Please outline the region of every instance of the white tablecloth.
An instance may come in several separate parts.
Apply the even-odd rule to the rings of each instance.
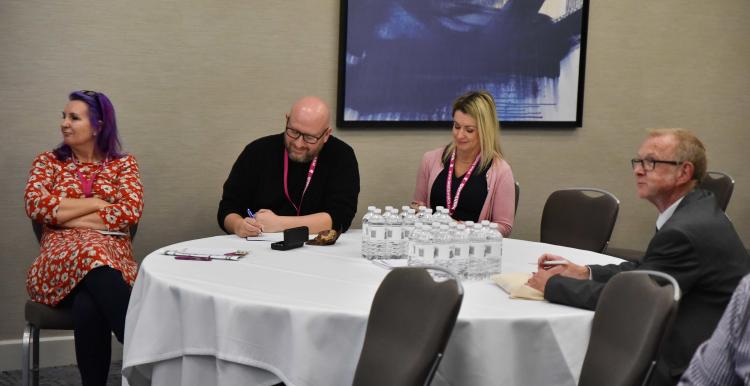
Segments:
[[[352,230],[342,236],[334,246],[309,246],[289,251],[271,251],[269,242],[249,241],[233,236],[219,236],[180,243],[169,247],[225,247],[250,250],[251,254],[239,261],[186,261],[163,255],[156,251],[144,259],[132,293],[126,323],[123,362],[123,373],[130,385],[270,385],[282,381],[291,386],[351,384],[363,341],[370,305],[377,288],[387,271],[360,257],[360,231]],[[509,299],[508,295],[489,281],[464,283],[465,294],[458,320],[433,385],[576,385],[588,342],[593,312],[543,302]],[[503,249],[503,271],[534,272],[536,258],[545,252],[557,253],[581,264],[617,263],[618,259],[590,252],[533,242],[505,239]]]

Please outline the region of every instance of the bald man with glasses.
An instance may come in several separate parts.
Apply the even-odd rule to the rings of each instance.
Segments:
[[[296,101],[286,116],[284,132],[258,139],[247,145],[236,161],[223,187],[223,192],[217,215],[218,224],[226,232],[242,237],[256,236],[264,232],[278,232],[298,226],[307,226],[312,234],[332,228],[340,233],[348,229],[356,212],[358,195],[360,190],[358,165],[353,149],[348,145],[331,134],[329,108],[320,98],[309,96]]]
[[[654,270],[669,274],[677,280],[683,294],[674,324],[661,347],[651,385],[676,385],[699,344],[710,337],[741,278],[750,271],[750,258],[731,222],[719,207],[713,194],[695,187],[706,173],[706,151],[700,140],[691,133],[682,129],[659,129],[651,131],[639,149],[638,156],[631,160],[639,197],[650,201],[657,208],[656,232],[640,262],[627,262],[617,265],[600,265],[582,266],[571,263],[562,257],[546,254],[539,258],[538,270],[527,284],[543,292],[547,301],[593,310],[607,281],[619,272],[634,270]],[[552,260],[565,260],[565,264],[551,268],[546,262]]]

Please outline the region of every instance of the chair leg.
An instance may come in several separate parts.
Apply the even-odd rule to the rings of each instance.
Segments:
[[[23,332],[22,341],[22,373],[21,386],[29,386],[30,364],[31,355],[30,350],[30,343],[32,332],[32,325],[27,322]]]
[[[39,351],[40,329],[32,325],[32,371],[31,369],[32,377],[32,386],[39,386]]]

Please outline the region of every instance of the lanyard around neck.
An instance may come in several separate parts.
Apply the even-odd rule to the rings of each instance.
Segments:
[[[298,217],[300,214],[302,201],[310,183],[316,167],[318,156],[314,157],[311,163],[308,171],[305,185],[301,196],[299,205],[296,205],[292,200],[289,194],[288,189],[288,151],[284,148],[284,159],[283,180],[284,192],[288,200],[292,205],[295,209]]]
[[[73,161],[76,167],[76,175],[81,185],[84,197],[89,198],[93,197],[93,184],[96,179],[98,175],[106,165],[107,159],[103,160],[99,167],[91,173],[91,178],[85,178],[82,172],[81,173],[77,159]]]
[[[446,183],[446,206],[449,211],[449,215],[453,215],[458,204],[460,194],[465,186],[474,169],[477,165],[480,159],[480,155],[478,155],[464,175],[457,189],[456,195],[453,200],[451,198],[452,182],[455,165],[456,150],[454,150],[451,155]]]

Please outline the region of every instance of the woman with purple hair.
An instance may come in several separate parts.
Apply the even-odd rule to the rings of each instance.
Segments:
[[[43,224],[40,253],[29,269],[26,284],[31,300],[51,306],[73,307],[75,350],[83,385],[105,385],[109,370],[111,351],[111,331],[122,343],[127,306],[131,288],[137,274],[137,263],[133,260],[129,228],[138,222],[143,208],[143,192],[137,163],[134,157],[121,152],[113,105],[104,94],[92,91],[77,91],[69,94],[69,101],[64,108],[60,127],[63,141],[56,149],[38,155],[33,162],[24,195],[26,212],[32,220]]]

